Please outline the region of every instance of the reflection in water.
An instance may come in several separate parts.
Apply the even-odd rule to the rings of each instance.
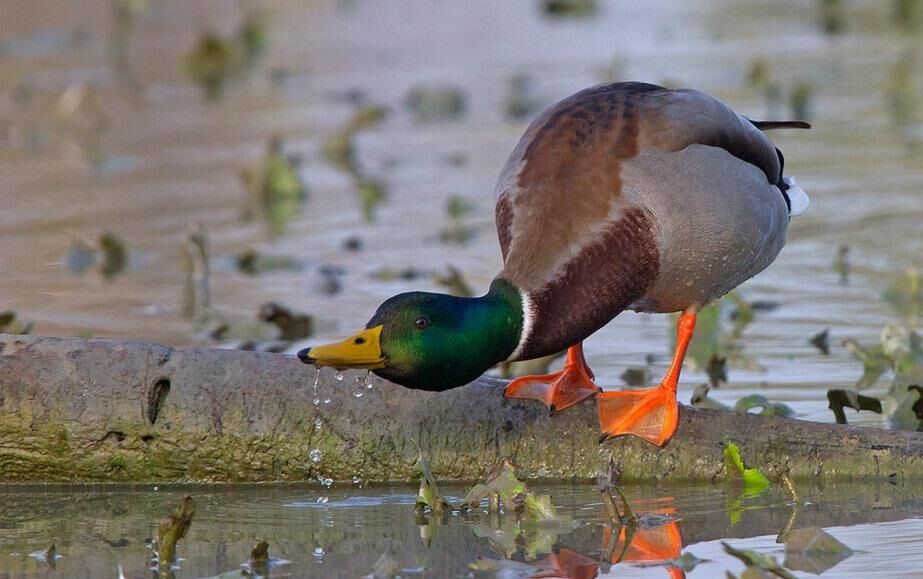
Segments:
[[[0,490],[0,573],[24,579],[61,577],[94,579],[114,577],[120,564],[127,579],[150,577],[148,543],[158,523],[188,493],[198,503],[196,518],[176,550],[182,561],[176,577],[194,579],[229,572],[250,560],[253,547],[266,540],[272,557],[289,563],[269,569],[272,577],[357,577],[369,574],[380,559],[407,575],[497,577],[682,577],[693,554],[701,560],[693,576],[723,576],[726,570],[739,571],[739,564],[722,551],[720,541],[783,559],[789,556],[776,541],[780,531],[819,526],[857,552],[845,561],[791,561],[805,568],[826,569],[824,577],[851,577],[885,561],[895,573],[923,568],[923,555],[908,546],[923,540],[923,485],[855,484],[799,488],[804,499],[796,509],[787,493],[774,488],[759,496],[743,497],[740,520],[730,524],[725,507],[729,492],[739,497],[739,489],[712,486],[628,487],[624,489],[639,519],[636,529],[613,524],[595,486],[559,486],[534,489],[552,495],[561,521],[521,525],[511,517],[493,517],[481,512],[415,519],[413,490],[405,487],[342,488],[298,487],[199,487],[155,490],[138,488],[72,489],[61,487],[47,489],[7,488]],[[54,542],[59,557],[56,571],[28,554],[47,549]],[[455,503],[468,489],[453,487],[442,489]],[[318,503],[319,496],[330,497],[327,503]]]
[[[612,564],[623,563],[639,563],[667,565],[680,557],[683,545],[679,521],[668,521],[652,527],[636,527],[622,526],[616,535],[614,528],[604,528],[602,535],[602,550],[605,559],[609,560]]]
[[[491,229],[493,179],[524,127],[500,120],[498,89],[524,73],[535,79],[525,110],[600,81],[600,72],[617,62],[620,76],[699,87],[760,118],[803,79],[818,79],[812,95],[815,130],[784,145],[792,167],[817,203],[793,228],[789,245],[772,268],[744,288],[747,298],[779,300],[778,310],[755,319],[746,346],[767,372],[731,369],[730,383],[711,395],[728,405],[764,382],[770,399],[788,402],[802,418],[831,420],[822,387],[852,388],[862,368],[839,343],[846,336],[873,343],[893,311],[878,298],[892,272],[919,261],[923,237],[916,235],[923,212],[919,192],[918,69],[906,55],[908,36],[883,26],[873,7],[850,12],[836,42],[824,37],[802,5],[768,10],[765,3],[702,2],[606,3],[589,19],[564,23],[547,21],[529,0],[479,4],[408,1],[401,11],[384,2],[274,2],[270,20],[272,76],[229,94],[221,106],[205,106],[178,64],[215,13],[212,3],[157,1],[146,15],[134,11],[142,2],[90,0],[6,1],[0,52],[0,171],[5,198],[0,217],[0,262],[10,275],[0,276],[4,305],[20,313],[5,330],[26,329],[34,319],[38,333],[133,337],[180,345],[199,339],[181,316],[182,265],[175,258],[190,223],[203,222],[212,235],[214,307],[247,318],[268,299],[336,319],[319,341],[366,321],[371,308],[399,290],[421,289],[422,280],[384,282],[369,276],[386,265],[397,271],[424,263],[453,264],[480,288],[500,269],[494,236],[482,235],[463,247],[438,244],[445,202],[458,193],[475,201],[470,219]],[[457,515],[418,528],[412,516],[413,495],[405,489],[213,488],[174,491],[130,489],[0,490],[0,576],[92,578],[149,576],[147,542],[158,522],[187,491],[195,496],[201,511],[182,545],[182,577],[206,577],[234,569],[261,539],[292,564],[272,577],[355,577],[367,574],[384,552],[402,569],[429,569],[437,576],[466,576],[472,563],[510,554],[519,575],[608,573],[661,577],[669,553],[685,548],[711,560],[702,576],[722,576],[732,565],[717,540],[779,556],[778,530],[819,525],[861,552],[825,571],[824,576],[896,577],[923,569],[922,487],[898,483],[804,488],[804,505],[793,511],[787,494],[747,497],[718,488],[627,489],[640,512],[670,514],[670,519],[634,532],[611,528],[592,488],[551,488],[556,504],[575,524],[539,533]],[[296,257],[312,268],[335,263],[344,292],[307,291],[300,266],[247,278],[221,260],[267,241],[265,228],[239,222],[240,167],[259,159],[268,136],[279,132],[304,159],[304,177],[313,190],[306,212],[296,212],[269,254]],[[667,321],[625,314],[586,344],[601,383],[617,386],[625,368],[663,353]],[[468,115],[459,122],[415,126],[398,104],[412,86],[449,77],[468,92]],[[329,95],[344,94],[395,108],[394,116],[341,145],[365,179],[348,178],[324,157],[324,142],[343,128],[358,105]],[[108,226],[131,247],[128,268],[109,282],[67,270],[90,267],[87,246],[67,254],[75,239],[97,240]],[[354,197],[373,203],[390,190],[392,203],[378,207],[376,225],[366,225]],[[832,346],[825,357],[806,340],[828,326]],[[230,8],[221,14],[225,38],[246,16]],[[44,553],[55,542],[57,571],[29,553]],[[759,64],[761,82],[745,83],[746,63]],[[859,414],[859,423],[884,424],[877,415]],[[363,250],[338,250],[344,238]],[[680,394],[687,400],[694,380]]]

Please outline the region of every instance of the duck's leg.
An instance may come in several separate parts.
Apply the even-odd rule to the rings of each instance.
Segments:
[[[601,389],[593,382],[594,375],[587,365],[583,354],[581,342],[569,348],[563,369],[555,373],[520,377],[511,381],[506,388],[504,394],[506,398],[533,399],[542,401],[549,407],[552,414],[563,410],[599,393]]]
[[[696,317],[696,310],[690,307],[680,316],[677,327],[677,345],[670,368],[660,385],[652,389],[601,393],[597,398],[599,418],[602,434],[600,443],[609,438],[630,434],[637,436],[658,446],[663,446],[674,435],[678,422],[678,407],[676,399],[677,384],[688,345],[694,332]]]

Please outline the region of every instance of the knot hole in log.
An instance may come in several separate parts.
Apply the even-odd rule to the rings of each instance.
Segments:
[[[160,378],[154,383],[149,392],[148,397],[148,401],[147,418],[151,425],[154,425],[158,416],[169,393],[171,388],[171,381],[167,378]]]

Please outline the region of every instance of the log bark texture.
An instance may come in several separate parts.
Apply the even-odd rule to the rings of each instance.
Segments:
[[[501,380],[486,378],[440,394],[411,390],[376,379],[355,398],[355,373],[338,382],[331,370],[323,370],[318,390],[319,406],[313,405],[315,369],[285,355],[204,348],[176,349],[142,342],[0,335],[0,482],[107,481],[175,482],[332,480],[404,481],[416,478],[415,462],[421,449],[438,479],[475,479],[483,476],[502,457],[510,458],[524,478],[591,479],[613,462],[625,480],[710,480],[725,476],[722,449],[728,439],[737,444],[746,463],[757,465],[770,477],[787,471],[795,479],[841,480],[874,477],[906,478],[923,476],[923,433],[862,428],[682,407],[678,435],[662,450],[630,437],[599,444],[596,406],[592,401],[551,417],[540,403],[504,400]],[[314,448],[320,452],[319,461],[312,458]]]

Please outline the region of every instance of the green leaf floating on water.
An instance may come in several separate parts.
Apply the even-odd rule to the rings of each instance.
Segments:
[[[739,399],[735,404],[734,410],[739,413],[746,413],[753,408],[762,408],[759,414],[767,416],[775,416],[788,417],[794,414],[793,409],[784,403],[776,402],[770,402],[765,396],[758,394],[752,394]]]
[[[746,468],[741,458],[739,448],[733,442],[728,442],[724,449],[725,464],[729,472],[737,473],[743,481],[744,494],[758,494],[765,490],[769,485],[769,481],[757,468]]]

